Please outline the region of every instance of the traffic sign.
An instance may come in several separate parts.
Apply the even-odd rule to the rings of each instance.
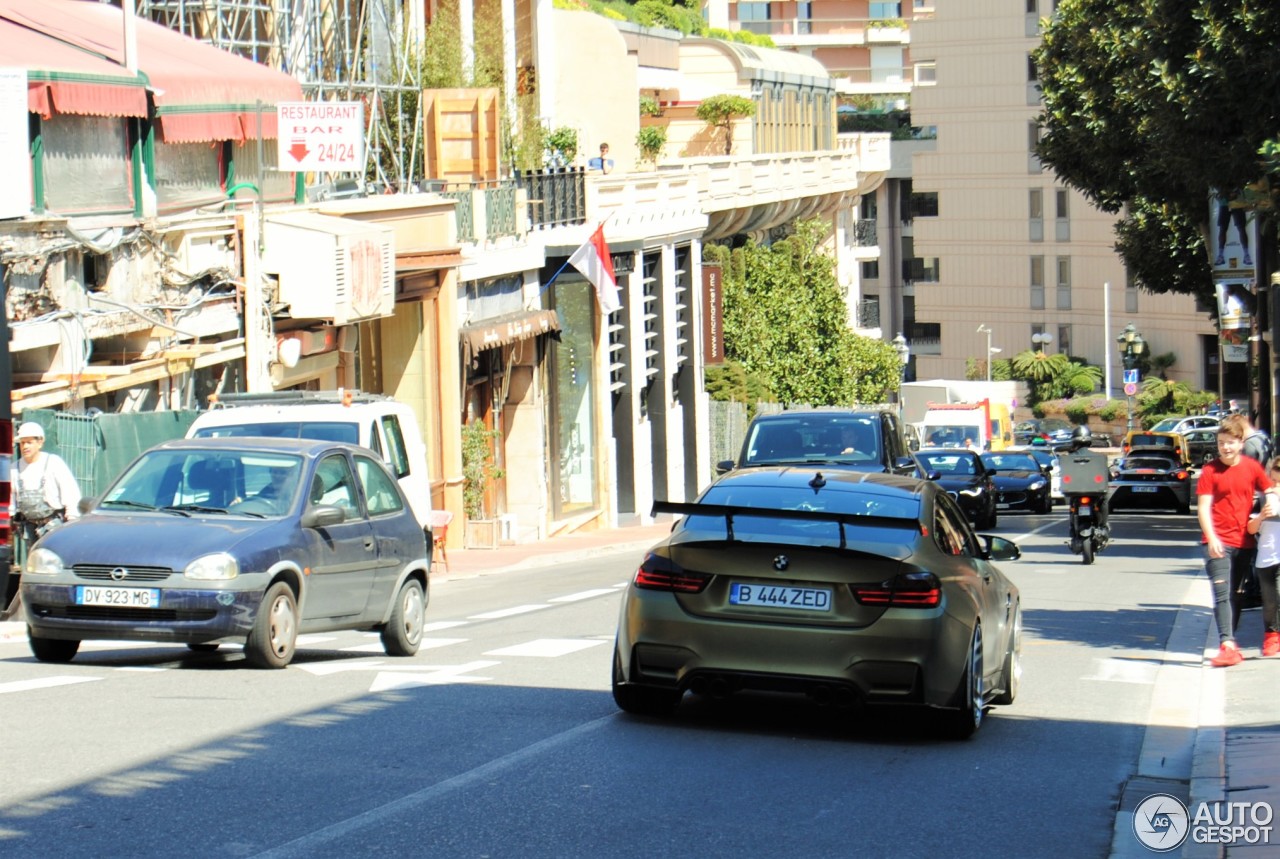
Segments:
[[[277,105],[277,154],[278,170],[289,172],[331,172],[364,171],[363,106],[361,102],[286,102]]]
[[[1132,369],[1125,369],[1123,372],[1124,376],[1123,380],[1126,385],[1131,384],[1137,384],[1139,380],[1139,373],[1138,369],[1134,368]]]
[[[1133,396],[1137,393],[1138,387],[1136,383],[1128,382],[1124,386],[1124,393],[1128,396]]]

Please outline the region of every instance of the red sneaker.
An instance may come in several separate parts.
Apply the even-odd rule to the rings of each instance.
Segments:
[[[1280,655],[1280,632],[1265,632],[1262,647],[1262,656],[1267,657]]]
[[[1218,654],[1210,660],[1210,664],[1214,667],[1228,667],[1236,665],[1240,663],[1245,659],[1234,642],[1229,641],[1223,643]]]

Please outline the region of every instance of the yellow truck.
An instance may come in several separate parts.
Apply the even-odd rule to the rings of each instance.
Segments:
[[[976,402],[964,403],[929,403],[923,421],[918,425],[921,447],[965,447],[978,450],[1000,451],[1013,444],[1012,421],[1008,407],[1002,403],[993,403],[988,398]]]

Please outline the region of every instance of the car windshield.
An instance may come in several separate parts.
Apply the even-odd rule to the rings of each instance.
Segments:
[[[264,516],[284,515],[297,493],[303,469],[303,459],[294,455],[228,450],[153,450],[145,454],[109,488],[99,504],[101,510],[159,509],[179,512],[224,513]]]
[[[301,438],[359,444],[359,430],[356,423],[331,421],[286,421],[276,422],[257,422],[204,427],[196,430],[191,437],[197,438],[246,437]]]
[[[1151,428],[1153,432],[1173,432],[1183,419],[1179,418],[1165,418]]]
[[[975,456],[958,453],[921,453],[919,458],[928,470],[937,472],[943,475],[972,475],[977,473]]]
[[[1035,458],[1028,454],[985,454],[981,457],[987,466],[997,471],[1009,472],[1014,471],[1039,471],[1039,466]]]
[[[785,462],[826,462],[855,465],[870,465],[880,463],[881,444],[878,422],[875,418],[835,414],[818,413],[792,416],[784,420],[759,421],[753,425],[747,442],[744,463],[750,465]]]
[[[745,542],[779,542],[827,546],[840,544],[840,524],[834,521],[818,520],[780,519],[769,514],[775,510],[817,511],[875,517],[867,522],[844,526],[846,544],[871,551],[878,551],[868,544],[877,544],[882,552],[891,547],[895,553],[912,544],[919,531],[920,499],[914,495],[868,491],[815,491],[809,488],[790,487],[782,489],[736,483],[710,487],[698,503],[761,509],[760,515],[741,513],[733,516],[733,538]],[[684,518],[681,529],[707,539],[724,540],[727,533],[726,518],[719,515],[692,515]]]

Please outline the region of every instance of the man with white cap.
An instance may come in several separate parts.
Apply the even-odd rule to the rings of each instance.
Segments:
[[[19,516],[28,547],[55,524],[78,518],[81,493],[75,478],[66,462],[57,455],[42,452],[46,434],[40,424],[29,421],[20,425],[17,436],[20,453],[14,487],[15,511]]]

